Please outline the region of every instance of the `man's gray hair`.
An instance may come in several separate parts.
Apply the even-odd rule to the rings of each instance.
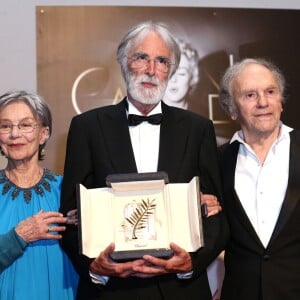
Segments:
[[[279,68],[269,60],[262,58],[246,58],[238,62],[227,68],[222,78],[221,83],[220,89],[219,100],[221,106],[230,116],[236,109],[234,103],[232,85],[233,82],[236,78],[244,69],[247,65],[252,64],[257,64],[263,66],[269,70],[273,75],[277,83],[281,97],[282,104],[285,102],[284,94],[285,90],[285,79],[283,74]]]
[[[127,83],[128,77],[128,66],[127,62],[128,58],[128,54],[132,48],[140,42],[148,33],[153,32],[157,34],[162,38],[166,45],[169,49],[171,53],[171,59],[172,63],[170,72],[169,76],[172,76],[176,70],[179,64],[180,60],[181,52],[177,43],[174,37],[165,24],[161,23],[155,23],[150,21],[138,24],[130,29],[124,36],[121,41],[118,47],[117,54],[117,60],[121,67],[121,71],[124,78]]]

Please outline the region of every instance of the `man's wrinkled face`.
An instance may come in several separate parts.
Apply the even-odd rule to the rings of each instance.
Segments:
[[[232,119],[239,122],[243,130],[245,135],[259,136],[272,134],[276,130],[279,128],[280,120],[282,110],[282,96],[277,82],[270,70],[261,65],[253,63],[246,66],[233,82],[232,87],[233,88],[234,102],[236,110],[231,115]]]
[[[171,60],[171,52],[160,36],[153,32],[150,32],[134,46],[132,48],[129,54],[128,61],[128,68],[130,73],[127,79],[128,91],[129,96],[140,103],[147,104],[156,104],[162,99],[167,85],[170,72]]]

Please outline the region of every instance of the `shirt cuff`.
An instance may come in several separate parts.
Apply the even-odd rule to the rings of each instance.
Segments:
[[[193,270],[191,270],[191,271],[183,273],[177,273],[177,275],[178,279],[185,280],[185,279],[189,279],[191,278],[193,274]]]
[[[110,277],[102,275],[100,275],[96,274],[91,271],[89,271],[89,274],[93,283],[102,285],[106,285],[110,278]],[[188,272],[182,273],[177,273],[177,277],[182,280],[189,279],[191,278],[193,274],[193,270]]]
[[[89,271],[89,274],[92,282],[96,284],[102,285],[106,285],[110,278],[110,277],[102,275],[100,275],[96,274],[91,271]]]

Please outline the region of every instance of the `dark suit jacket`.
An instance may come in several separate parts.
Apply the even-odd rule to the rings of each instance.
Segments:
[[[75,192],[75,183],[81,183],[88,188],[106,187],[105,179],[108,174],[137,172],[129,131],[124,101],[119,104],[100,108],[87,112],[73,118],[68,135],[66,159],[62,189],[62,202],[61,211],[64,213],[76,207]],[[100,288],[91,283],[88,272],[91,259],[78,254],[78,248],[77,231],[72,228],[68,228],[63,239],[63,247],[71,258],[81,277],[79,285],[78,298],[83,299],[142,299],[211,299],[206,270],[208,265],[225,246],[228,235],[224,216],[222,213],[204,220],[204,235],[206,246],[192,255],[193,271],[193,279],[179,280],[175,274],[162,276],[149,279],[131,278],[123,279],[112,277],[104,288]],[[171,183],[189,182],[194,176],[199,176],[202,192],[214,194],[221,198],[221,187],[214,130],[211,121],[187,111],[170,107],[162,103],[162,108],[164,119],[161,125],[158,171],[167,171]]]
[[[247,216],[234,189],[234,177],[237,157],[239,146],[239,142],[223,145],[220,149],[221,170],[224,188],[224,204],[226,213],[227,213],[231,236],[228,246],[225,251],[225,278],[223,284],[222,295],[221,300],[300,300],[300,136],[299,132],[292,131],[290,134],[291,138],[289,172],[289,177],[287,190],[282,208],[268,246],[265,248],[258,237]]]

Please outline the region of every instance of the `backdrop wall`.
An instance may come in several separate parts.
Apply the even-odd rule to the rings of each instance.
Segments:
[[[0,39],[1,43],[0,52],[0,61],[1,65],[0,72],[0,93],[12,88],[22,88],[35,91],[37,86],[36,79],[36,37],[35,14],[35,7],[39,5],[105,5],[138,6],[174,6],[209,7],[263,8],[282,9],[300,9],[300,0],[255,0],[251,1],[247,0],[217,0],[213,1],[207,0],[152,0],[151,2],[144,0],[137,1],[129,0],[61,0],[57,1],[53,0],[1,0],[0,13]]]

